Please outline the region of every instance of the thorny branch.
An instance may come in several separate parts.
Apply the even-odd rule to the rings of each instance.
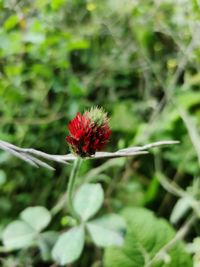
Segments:
[[[47,168],[51,170],[55,169],[47,163],[46,164],[46,160],[48,160],[66,164],[70,161],[74,161],[77,157],[78,156],[72,154],[60,155],[56,155],[50,154],[31,148],[21,148],[10,143],[0,140],[0,149],[1,149],[25,161],[35,167],[43,167]],[[148,153],[148,149],[165,145],[170,145],[177,144],[180,142],[178,141],[173,141],[169,140],[171,141],[160,141],[142,146],[131,147],[119,150],[115,152],[96,152],[95,155],[91,156],[90,159],[111,158],[122,157],[126,157],[139,155],[146,154]]]

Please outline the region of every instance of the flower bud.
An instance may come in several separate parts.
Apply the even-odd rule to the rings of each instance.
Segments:
[[[112,132],[111,131],[109,125],[109,120],[106,114],[102,108],[95,107],[87,111],[82,115],[78,112],[73,120],[70,121],[68,126],[69,130],[69,134],[66,138],[72,152],[82,157],[87,157],[95,154],[96,151],[102,150],[107,143]]]

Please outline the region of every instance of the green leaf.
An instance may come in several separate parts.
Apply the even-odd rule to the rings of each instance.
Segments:
[[[68,264],[72,262],[73,262],[79,258],[82,252],[84,245],[84,241],[85,237],[84,228],[83,226],[79,226],[71,229],[63,234],[61,234],[56,243],[53,249],[52,254],[53,259],[59,264],[62,265]]]
[[[51,5],[52,9],[56,11],[57,10],[65,3],[65,0],[52,0],[51,3]]]
[[[179,222],[179,221],[188,211],[192,205],[192,201],[193,202],[191,197],[182,197],[184,198],[180,198],[175,205],[172,212],[170,217],[170,221],[173,223],[175,223]]]
[[[0,170],[0,186],[4,184],[6,181],[6,173],[2,170]]]
[[[11,15],[5,22],[3,26],[4,26],[4,29],[8,31],[9,30],[15,27],[18,21],[18,19],[17,15]]]
[[[42,257],[43,260],[46,261],[51,259],[51,251],[53,247],[56,242],[58,237],[58,233],[54,231],[49,231],[42,233],[39,235],[38,242],[38,246],[39,246]]]
[[[126,223],[123,217],[117,214],[108,214],[96,219],[89,222],[96,225],[97,225],[101,227],[109,229],[115,231],[125,231],[126,227]]]
[[[124,241],[122,234],[119,233],[119,232],[111,230],[97,224],[93,223],[87,223],[87,227],[90,234],[95,244],[100,247],[117,246],[122,246],[122,245]]]
[[[34,229],[39,232],[45,228],[49,223],[51,220],[51,215],[49,211],[45,208],[41,206],[36,206],[38,207],[29,207],[27,208],[23,211],[20,214],[21,219],[31,226]]]
[[[145,194],[145,203],[148,203],[155,199],[157,194],[158,194],[159,190],[159,186],[160,186],[159,182],[156,176],[154,176],[153,179],[151,179],[150,185],[149,185],[147,190]]]
[[[68,88],[70,95],[77,97],[83,96],[86,92],[86,90],[77,78],[73,77],[71,77],[68,83]]]
[[[35,44],[40,44],[44,42],[45,38],[44,34],[35,32],[29,32],[25,34],[23,39],[25,42],[29,42]]]
[[[68,42],[68,49],[69,51],[76,50],[87,49],[89,46],[89,42],[86,40],[79,38],[77,39],[70,40],[70,42]]]
[[[127,101],[128,102],[121,102],[121,101],[115,105],[114,108],[112,117],[110,122],[111,124],[111,128],[114,130],[124,132],[134,132],[136,128],[134,126],[138,124],[138,120],[137,115],[132,108],[131,103]]]
[[[95,215],[102,205],[104,197],[104,193],[102,188],[100,184],[84,184],[84,185],[80,187],[80,188],[75,196],[74,201],[74,207],[78,215],[85,221],[86,221],[90,218]]]
[[[144,267],[146,263],[156,255],[156,253],[174,237],[175,232],[168,222],[163,219],[156,218],[152,212],[142,208],[128,208],[124,210],[123,215],[127,222],[127,233],[124,244],[122,248],[107,248],[105,253],[104,260],[104,267]],[[192,267],[192,262],[191,258],[185,251],[184,243],[179,240],[169,252],[168,258],[166,257],[162,259],[164,260],[157,263],[150,267]],[[170,262],[165,262],[165,260],[170,258]]]
[[[20,221],[14,221],[11,223],[4,229],[2,237],[3,239],[3,244],[9,249],[17,249],[26,247],[30,246],[33,242],[33,241],[37,234],[37,232],[24,222]]]
[[[200,96],[200,92],[194,91],[195,92],[191,91],[189,91],[184,93],[183,93],[178,96],[177,99],[178,104],[182,107],[188,109],[195,105],[197,105],[199,102]],[[200,74],[198,72],[198,78],[200,78]],[[198,82],[199,84],[199,81]]]

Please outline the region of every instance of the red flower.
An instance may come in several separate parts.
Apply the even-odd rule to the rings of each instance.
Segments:
[[[72,151],[79,156],[84,157],[93,155],[97,151],[102,150],[108,141],[111,134],[111,131],[109,125],[109,121],[106,113],[102,109],[98,108],[92,108],[91,110],[87,111],[82,115],[78,112],[75,118],[71,120],[68,126],[70,134],[66,138],[67,141]]]

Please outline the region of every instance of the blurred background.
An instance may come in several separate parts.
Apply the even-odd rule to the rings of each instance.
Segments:
[[[193,180],[200,175],[200,128],[200,2],[196,0],[147,0],[143,1],[135,0],[34,0],[0,0],[0,139],[24,147],[31,147],[53,154],[65,154],[69,152],[65,139],[68,123],[75,115],[77,111],[81,112],[95,105],[101,106],[108,112],[113,133],[106,151],[113,151],[130,146],[140,145],[159,140],[181,140],[180,145],[162,149],[155,149],[148,155],[128,159],[98,160],[85,162],[82,166],[80,184],[87,177],[87,173],[93,168],[101,167],[91,179],[102,181],[106,192],[106,199],[103,212],[110,211],[118,212],[125,206],[145,206],[156,212],[158,216],[169,218],[171,211],[176,199],[163,190],[156,177],[161,174],[176,182],[184,188],[190,186]],[[17,217],[19,212],[28,206],[43,205],[51,210],[66,187],[66,179],[72,167],[54,163],[55,172],[40,168],[36,169],[0,150],[0,228]],[[40,257],[38,253],[29,253],[18,252],[5,259],[3,266],[50,266],[45,264],[40,265]],[[94,249],[89,247],[83,259],[86,263],[78,266],[91,266],[95,262],[94,255],[90,252]],[[62,212],[52,224],[51,229],[60,229],[64,224]],[[17,265],[9,265],[9,261],[13,262]]]

